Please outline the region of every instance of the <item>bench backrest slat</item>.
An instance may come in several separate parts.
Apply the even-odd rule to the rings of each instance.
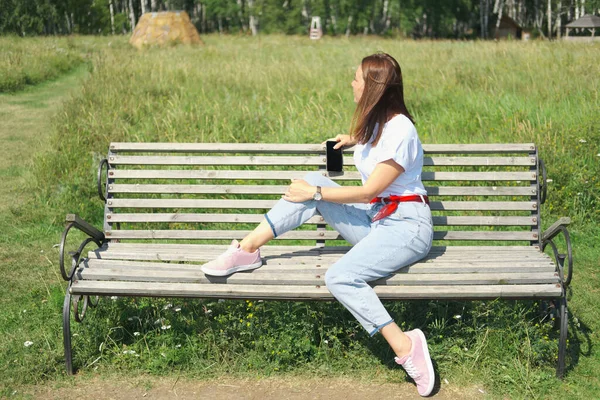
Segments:
[[[105,233],[112,241],[147,240],[158,242],[180,240],[223,243],[232,239],[241,239],[263,218],[263,214],[275,204],[288,186],[290,178],[303,178],[309,171],[318,172],[343,185],[360,185],[360,174],[356,171],[350,149],[346,149],[344,173],[326,173],[325,168],[325,148],[321,144],[157,143],[111,143],[108,157],[109,166],[105,218]],[[445,243],[467,244],[481,241],[532,246],[539,241],[539,210],[537,164],[537,153],[534,144],[490,144],[424,145],[425,157],[422,177],[430,197],[435,229],[434,239],[438,244]],[[326,229],[326,224],[320,216],[314,216],[305,227],[277,237],[283,240],[303,240],[298,245],[306,245],[308,240],[321,245],[331,240],[342,240],[336,232]]]

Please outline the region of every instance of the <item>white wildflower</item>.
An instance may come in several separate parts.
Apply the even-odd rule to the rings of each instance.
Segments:
[[[167,310],[173,307],[174,306],[170,303],[166,304],[163,308],[163,310]]]
[[[444,382],[445,384],[449,384],[449,381],[445,378],[444,377]]]
[[[174,310],[176,312],[180,312],[181,311],[181,307],[175,307]]]
[[[26,313],[28,311],[25,309],[21,312]]]
[[[137,331],[132,334],[135,336],[139,336],[140,334],[140,332],[137,332]]]
[[[124,349],[123,354],[136,354],[136,351],[134,350],[125,350]]]
[[[209,315],[212,314],[212,310],[211,309],[207,309],[206,311],[205,309],[205,314]]]
[[[469,348],[465,347],[462,349],[466,352],[469,350],[467,349]]]
[[[456,316],[455,314],[453,318],[457,320],[459,320],[463,317],[461,315],[457,314]]]
[[[322,341],[326,344],[328,344],[328,340],[324,340]]]
[[[577,196],[581,196],[582,194],[582,192],[578,192],[577,195]]]
[[[31,341],[25,341],[24,344],[25,347],[29,347],[33,345],[33,342]]]
[[[157,325],[162,324],[163,320],[161,317],[159,320],[158,318],[155,322],[154,320],[154,325]]]
[[[118,298],[118,296],[111,296],[110,299],[114,301],[116,301]]]
[[[181,348],[182,345],[181,344],[177,344],[175,347],[177,348]]]
[[[549,178],[545,180],[547,181],[545,182],[549,183],[553,182],[553,180]]]
[[[585,143],[588,142],[584,139],[579,139],[579,142],[581,143]]]
[[[166,358],[166,354],[161,352],[160,355],[165,358]]]
[[[171,325],[162,325],[161,328],[163,330],[167,330],[171,328]]]

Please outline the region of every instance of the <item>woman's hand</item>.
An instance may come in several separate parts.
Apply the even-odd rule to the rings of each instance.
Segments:
[[[313,196],[316,192],[316,187],[309,184],[304,180],[300,179],[292,179],[292,182],[285,193],[282,198],[288,201],[296,203],[314,199]]]
[[[328,139],[329,140],[338,142],[334,147],[336,150],[344,146],[352,146],[356,144],[356,141],[352,139],[353,138],[349,135],[341,135],[341,134],[334,137],[336,138]],[[321,143],[325,145],[325,142]]]

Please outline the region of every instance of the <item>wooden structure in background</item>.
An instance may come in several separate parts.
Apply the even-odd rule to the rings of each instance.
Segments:
[[[566,35],[563,40],[578,41],[589,41],[600,40],[600,37],[595,37],[595,32],[597,28],[600,29],[600,17],[593,15],[588,14],[566,25]],[[570,30],[573,29],[589,29],[593,35],[590,36],[569,36]]]
[[[502,15],[499,26],[496,29],[494,35],[495,39],[506,39],[510,38],[515,39],[521,39],[523,30],[521,26],[513,19],[506,15]]]
[[[143,14],[139,20],[129,42],[134,46],[138,48],[154,45],[164,45],[176,43],[191,44],[203,44],[198,32],[185,11],[176,11],[172,12],[155,12]]]
[[[315,40],[317,40],[321,38],[323,34],[322,31],[321,20],[319,16],[313,16],[311,21],[310,32],[310,39]]]

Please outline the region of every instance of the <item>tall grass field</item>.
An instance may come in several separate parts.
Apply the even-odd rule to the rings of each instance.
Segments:
[[[11,92],[22,89],[28,85],[33,85],[57,77],[74,68],[83,62],[80,51],[73,50],[76,45],[74,39],[68,38],[35,38],[27,39],[27,45],[23,45],[24,40],[17,37],[4,36],[0,38],[0,93]]]
[[[563,382],[554,378],[559,333],[551,317],[541,312],[538,301],[440,302],[387,302],[389,310],[403,329],[420,328],[426,332],[440,379],[463,387],[478,384],[493,398],[597,398],[600,394],[600,308],[600,247],[596,244],[600,236],[600,43],[403,41],[373,38],[326,38],[315,42],[303,37],[267,36],[254,37],[206,36],[202,47],[174,47],[138,51],[128,46],[125,38],[69,38],[69,65],[85,62],[90,72],[79,90],[65,102],[51,120],[49,134],[33,157],[32,177],[21,200],[0,208],[0,273],[6,278],[0,281],[0,397],[23,385],[64,380],[61,315],[65,285],[58,274],[58,243],[65,213],[76,213],[100,227],[104,208],[96,193],[95,169],[112,141],[316,143],[347,131],[354,107],[350,83],[362,57],[381,50],[395,56],[402,66],[406,101],[423,143],[536,143],[548,170],[548,199],[542,210],[543,229],[562,216],[570,216],[576,268],[569,295],[570,316],[567,375]],[[370,339],[340,304],[327,303],[104,298],[74,330],[75,363],[81,374],[108,376],[113,373],[171,375],[184,374],[199,380],[229,374],[256,377],[284,374],[352,377],[390,382],[405,380],[404,373],[393,365],[393,356],[380,336]],[[20,40],[0,38],[0,50],[7,46],[16,54],[42,54],[53,39]],[[18,88],[31,63],[22,63],[20,75],[2,76],[2,87]]]

